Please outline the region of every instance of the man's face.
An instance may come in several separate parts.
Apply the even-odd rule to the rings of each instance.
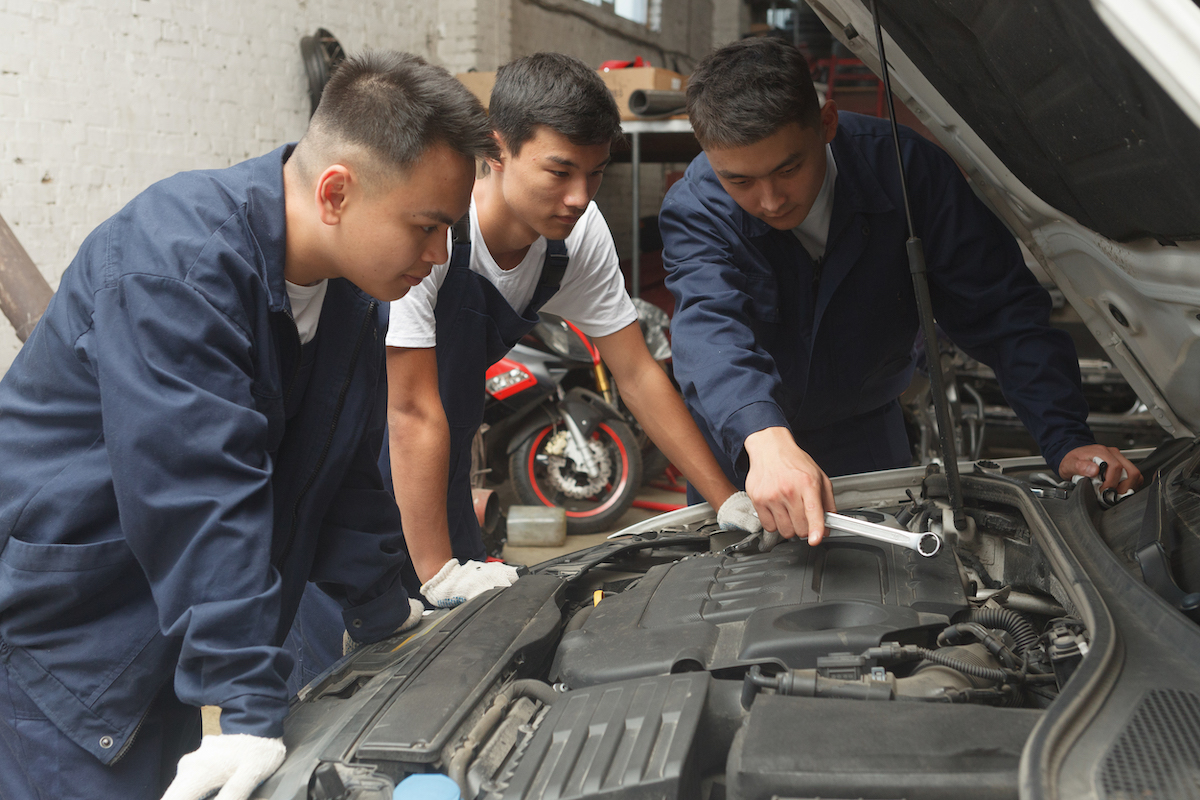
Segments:
[[[820,191],[825,177],[826,163],[825,146],[836,134],[837,114],[832,100],[822,106],[820,127],[814,128],[790,122],[766,138],[749,146],[725,148],[710,147],[705,151],[721,185],[743,210],[778,230],[788,230],[798,225],[807,217]]]
[[[361,191],[349,195],[350,201],[342,214],[336,247],[337,275],[348,279],[365,292],[381,300],[392,301],[401,298],[431,272],[432,266],[448,261],[447,228],[467,212],[474,175],[475,164],[440,143],[429,148],[416,165],[372,191]]]
[[[571,232],[598,190],[606,167],[610,160],[609,144],[579,145],[573,143],[565,136],[545,126],[537,126],[533,137],[525,142],[515,157],[501,141],[501,163],[491,162],[492,169],[501,173],[504,199],[517,218],[535,233],[550,239],[563,239]]]

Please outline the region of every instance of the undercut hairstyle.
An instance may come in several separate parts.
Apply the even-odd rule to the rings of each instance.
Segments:
[[[447,71],[413,54],[380,50],[349,57],[337,67],[323,91],[320,103],[296,152],[302,170],[310,180],[324,165],[315,162],[333,159],[350,161],[368,186],[376,185],[416,164],[430,148],[440,144],[471,161],[497,155],[487,115],[478,99]]]
[[[688,115],[696,137],[703,148],[725,148],[749,146],[765,139],[787,124],[798,123],[803,127],[819,128],[821,108],[806,60],[801,52],[791,44],[780,39],[763,37],[744,39],[720,48],[704,58],[689,77],[686,92]]]
[[[515,156],[519,154],[521,147],[535,135],[537,126],[543,125],[566,137],[574,144],[584,146],[622,142],[620,114],[612,94],[596,71],[577,58],[559,53],[541,52],[509,62],[498,70],[488,109],[492,129],[497,132],[510,152]]]

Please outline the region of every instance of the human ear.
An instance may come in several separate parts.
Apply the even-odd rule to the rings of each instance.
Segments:
[[[832,141],[836,133],[838,122],[838,115],[836,103],[831,99],[825,101],[821,109],[821,124],[824,141],[828,143]]]
[[[322,172],[317,181],[315,198],[319,216],[322,222],[328,225],[337,225],[346,209],[349,191],[353,178],[348,168],[340,164],[335,164],[328,167]]]
[[[498,132],[493,130],[488,134],[497,144],[499,151],[499,157],[488,157],[484,159],[490,170],[497,172],[503,171],[504,164],[508,159],[510,155],[503,138]]]

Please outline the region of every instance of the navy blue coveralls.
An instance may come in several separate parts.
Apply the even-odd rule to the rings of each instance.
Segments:
[[[797,442],[830,476],[909,465],[911,457],[898,400],[914,373],[912,351],[919,323],[905,248],[908,233],[889,122],[841,111],[832,150],[838,168],[825,256],[816,264],[791,231],[778,231],[742,210],[720,184],[705,154],[696,158],[666,196],[660,215],[668,287],[677,299],[672,326],[674,368],[685,402],[732,483],[743,487],[748,467],[743,441],[755,431],[777,426],[790,428]],[[965,352],[994,369],[1007,400],[1039,443],[1053,470],[1068,451],[1095,441],[1088,427],[1075,350],[1067,334],[1049,327],[1050,299],[1025,266],[1013,236],[972,192],[954,163],[941,149],[904,127],[900,141],[918,236],[923,239],[936,321]]]
[[[87,237],[34,332],[0,383],[0,795],[9,800],[31,797],[159,798],[180,754],[198,745],[199,705],[221,706],[223,731],[278,738],[287,710],[290,660],[281,647],[307,581],[317,581],[345,606],[344,619],[366,642],[382,638],[404,622],[410,608],[399,574],[404,557],[396,505],[382,483],[376,462],[386,420],[383,325],[377,302],[343,279],[330,280],[316,338],[302,348],[286,294],[283,166],[289,147],[226,169],[180,174],[152,186]]]
[[[447,512],[453,554],[460,562],[485,560],[487,555],[472,500],[471,473],[471,442],[484,417],[486,369],[506,355],[538,322],[538,310],[558,291],[569,260],[565,241],[549,240],[538,284],[524,311],[518,314],[489,280],[470,269],[469,220],[455,227],[456,240],[435,309],[436,343],[439,389],[450,431]],[[327,596],[308,587],[287,645],[299,664],[288,685],[294,693],[341,656],[344,625],[335,605]],[[406,561],[401,573],[407,592],[419,598],[421,582],[410,561]],[[392,487],[390,455],[385,441],[379,464],[386,486]]]

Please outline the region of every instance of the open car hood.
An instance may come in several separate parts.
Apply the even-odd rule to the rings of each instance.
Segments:
[[[967,173],[974,187],[1022,241],[1053,280],[1162,427],[1175,438],[1200,433],[1200,158],[1200,129],[1144,66],[1124,47],[1091,4],[1082,0],[982,0],[970,4],[948,0],[879,0],[893,90]],[[870,6],[860,0],[807,0],[838,39],[877,74],[879,61]],[[1107,11],[1105,19],[1131,43],[1140,32]],[[1151,67],[1177,95],[1187,90],[1186,79],[1171,78],[1166,68]],[[1197,27],[1184,22],[1174,30],[1181,47]],[[1145,0],[1168,13],[1169,2]]]

